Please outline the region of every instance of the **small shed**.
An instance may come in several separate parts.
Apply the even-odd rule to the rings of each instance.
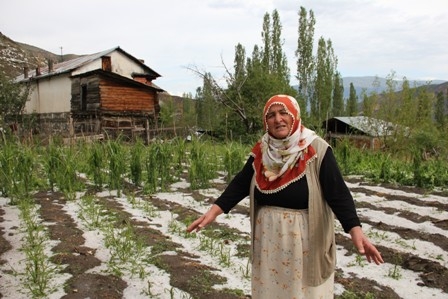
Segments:
[[[395,125],[389,122],[374,118],[363,116],[356,116],[352,117],[333,117],[323,122],[322,127],[325,131],[325,137],[329,143],[333,145],[337,144],[338,140],[344,139],[348,139],[355,145],[360,148],[379,149],[383,146],[383,142],[384,138],[392,134],[395,129]]]

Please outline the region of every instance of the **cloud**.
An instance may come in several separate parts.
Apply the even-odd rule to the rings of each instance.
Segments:
[[[264,14],[278,9],[282,26],[283,49],[287,55],[293,79],[295,74],[298,22],[298,13],[301,6],[313,11],[316,19],[315,40],[320,38],[331,39],[339,63],[338,68],[343,76],[377,75],[385,77],[394,69],[398,74],[414,79],[427,78],[448,80],[448,56],[446,52],[448,41],[445,32],[448,27],[448,2],[444,0],[433,0],[415,2],[404,0],[307,0],[298,2],[287,0],[172,0],[156,1],[134,0],[130,1],[112,0],[62,0],[16,0],[1,2],[0,7],[0,26],[2,33],[14,40],[36,46],[55,53],[63,53],[85,54],[94,53],[117,46],[139,58],[163,76],[155,82],[172,93],[193,92],[203,82],[185,67],[195,64],[218,77],[224,75],[222,60],[230,68],[233,64],[235,46],[241,42],[249,56],[254,46],[262,44],[261,35]]]

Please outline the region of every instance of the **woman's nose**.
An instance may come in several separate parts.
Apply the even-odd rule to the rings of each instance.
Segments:
[[[282,118],[280,113],[276,113],[274,118],[276,122],[280,122],[282,119]]]

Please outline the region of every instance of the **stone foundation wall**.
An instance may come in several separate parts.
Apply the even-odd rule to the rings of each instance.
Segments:
[[[70,133],[70,115],[69,111],[64,113],[51,113],[39,114],[37,125],[38,134],[53,135],[68,136]]]
[[[126,140],[135,140],[139,138],[147,141],[159,135],[169,135],[169,131],[163,132],[157,129],[157,125],[153,123],[153,119],[149,119],[145,116],[115,115],[101,116],[94,114],[79,114],[73,115],[68,111],[63,113],[50,113],[23,115],[8,122],[13,133],[24,138],[31,138],[34,136],[39,136],[45,139],[51,136],[59,136],[65,138],[84,137],[89,136],[102,135],[106,138],[115,138],[120,137]]]

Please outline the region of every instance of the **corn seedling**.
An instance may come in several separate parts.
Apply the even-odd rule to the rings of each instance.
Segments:
[[[34,170],[34,159],[35,159],[31,148],[26,149],[23,154],[20,158],[18,162],[19,174],[19,180],[22,182],[23,186],[24,195],[28,196],[31,192],[33,190],[34,184],[33,178]]]
[[[30,148],[15,148],[13,147],[9,153],[6,149],[6,155],[2,162],[5,166],[4,172],[4,175],[12,175],[9,179],[2,179],[2,181],[6,183],[6,192],[11,198],[11,204],[16,204],[19,199],[24,198],[28,198],[34,186],[33,173],[34,175],[34,157]],[[8,155],[13,154],[13,157]]]
[[[13,190],[14,184],[14,178],[15,158],[17,154],[18,150],[16,145],[12,142],[8,142],[0,147],[0,190],[3,196],[7,196],[11,197],[11,203],[15,205],[15,198]]]
[[[187,159],[187,154],[186,150],[187,150],[185,139],[181,138],[175,138],[171,144],[173,157],[173,167],[175,170],[177,175],[179,175],[182,171]]]
[[[78,153],[74,147],[69,147],[65,152],[63,163],[64,167],[61,170],[60,176],[58,181],[59,183],[58,185],[68,199],[72,200],[76,199],[76,191],[79,191],[81,186],[79,180],[78,181],[77,167],[79,163],[78,159],[79,159]]]
[[[190,295],[190,294],[180,291],[182,290],[177,290],[173,287],[172,287],[168,289],[165,289],[165,293],[168,293],[170,299],[178,298],[181,299],[192,299],[195,298]],[[181,294],[176,294],[179,293]]]
[[[130,153],[130,176],[131,180],[135,186],[140,186],[142,181],[142,171],[143,173],[142,164],[143,160],[144,148],[143,142],[139,139],[131,148]]]
[[[219,242],[215,239],[199,234],[199,239],[200,243],[198,247],[199,249],[200,250],[208,252],[209,254],[213,256],[217,256],[219,264],[226,267],[230,267],[231,265],[231,249],[226,247],[224,243],[220,242]]]
[[[191,145],[192,145],[190,152],[190,163],[188,171],[189,179],[192,189],[207,188],[210,186],[209,180],[215,176],[216,170],[216,158],[210,155],[214,150],[208,146],[207,148],[207,144],[203,144],[198,141],[194,141]],[[214,160],[214,163],[209,162]]]
[[[144,189],[147,193],[151,194],[155,192],[159,189],[163,191],[163,190],[167,190],[168,186],[172,181],[171,172],[171,164],[172,162],[171,151],[168,146],[161,143],[154,143],[149,146],[145,161],[146,173],[146,179]]]
[[[59,148],[52,143],[51,142],[48,148],[48,153],[45,165],[46,165],[45,169],[46,169],[48,180],[48,182],[52,191],[54,191],[54,189],[57,183],[58,174],[60,167],[61,169],[62,160],[60,157],[60,152]]]
[[[154,218],[159,217],[160,215],[160,214],[156,208],[151,204],[151,202],[145,200],[144,202],[143,200],[143,209],[144,211],[149,217]]]
[[[375,299],[375,295],[369,292],[365,293],[364,292],[356,293],[352,291],[348,290],[345,290],[342,295],[341,295],[337,298],[344,299]]]
[[[105,159],[105,149],[103,143],[96,142],[92,144],[90,153],[88,157],[88,173],[93,177],[93,181],[95,186],[98,190],[102,189],[105,178],[104,179]]]
[[[125,192],[125,196],[127,200],[127,202],[131,204],[131,206],[135,208],[135,207],[139,206],[139,202],[137,200],[134,194],[135,193],[129,192]]]
[[[154,297],[153,296],[151,289],[151,284],[150,280],[147,280],[147,287],[141,291],[141,295],[144,295],[150,298]]]
[[[103,212],[103,207],[99,204],[98,204],[96,199],[92,196],[85,196],[81,198],[79,205],[80,209],[79,210],[78,217],[83,221],[85,226],[90,229],[94,229],[99,228],[103,225],[102,218]]]
[[[108,171],[109,177],[109,181],[108,181],[110,189],[116,189],[118,196],[120,196],[123,188],[123,177],[126,173],[126,166],[127,156],[124,148],[122,144],[118,141],[108,141],[107,146],[108,155],[109,159],[109,167]]]
[[[231,249],[226,247],[223,243],[220,243],[217,251],[219,260],[219,264],[225,267],[230,267],[231,265]]]
[[[114,215],[104,214],[102,205],[98,204],[95,198],[90,196],[86,196],[81,199],[80,212],[79,216],[84,222],[86,226],[93,228],[98,228],[104,233],[105,245],[109,249],[111,256],[108,262],[109,271],[119,276],[123,275],[123,271],[127,271],[132,275],[137,275],[141,278],[146,276],[144,269],[141,263],[144,260],[146,251],[142,241],[138,239],[133,230],[132,226],[128,223],[119,228],[115,228],[115,224],[116,220]]]
[[[157,143],[158,148],[157,150],[158,156],[157,154],[158,164],[158,171],[160,182],[160,187],[162,191],[168,190],[169,185],[173,180],[172,173],[171,173],[173,162],[173,149],[169,143],[163,144],[165,143]]]
[[[367,233],[367,234],[369,238],[373,238],[379,240],[388,240],[389,238],[386,231],[382,231],[382,232],[375,230],[370,229]]]
[[[206,251],[212,253],[216,250],[215,249],[216,240],[208,237],[204,235],[200,234],[198,234],[200,243],[199,244],[199,250]]]
[[[389,268],[388,276],[396,280],[399,280],[402,276],[400,266],[395,264],[390,270]]]
[[[77,170],[80,163],[78,153],[75,147],[64,147],[50,144],[48,148],[48,153],[45,157],[45,169],[47,173],[48,180],[51,190],[54,190],[57,186],[61,192],[62,191],[67,198],[74,201],[76,192],[80,190],[82,186],[78,179]]]
[[[110,259],[115,260],[120,264],[123,263],[127,263],[132,257],[132,253],[140,251],[141,247],[139,244],[135,244],[134,240],[135,236],[132,229],[129,224],[125,226],[118,229],[111,225],[106,227],[105,231],[105,243],[106,247],[110,249],[112,258]],[[135,247],[133,246],[138,245]]]
[[[392,268],[389,269],[388,276],[396,280],[398,280],[402,277],[400,263],[401,265],[401,257],[397,255],[395,257],[395,262]]]
[[[352,262],[348,264],[349,267],[356,266],[364,267],[366,265],[366,261],[365,263],[363,256],[359,254],[356,254],[355,261]]]
[[[227,172],[226,181],[229,182],[233,178],[236,173],[240,171],[244,164],[245,156],[246,158],[245,148],[235,143],[231,143],[226,149],[223,160],[225,171]]]
[[[179,235],[183,235],[185,230],[185,229],[180,226],[178,221],[177,221],[174,219],[173,219],[169,222],[168,227],[168,232],[172,233],[173,234]]]
[[[145,193],[150,194],[151,194],[155,193],[157,189],[158,177],[157,172],[157,168],[156,164],[157,164],[156,158],[151,151],[149,151],[146,157],[145,161],[146,177],[145,181],[144,188]]]
[[[122,227],[117,229],[112,224],[104,228],[105,236],[105,243],[110,252],[111,257],[108,263],[110,271],[120,276],[125,271],[129,272],[132,276],[137,274],[140,279],[146,278],[146,273],[142,263],[145,259],[146,255],[148,254],[146,248],[141,240],[137,238],[131,225],[128,223]]]
[[[401,239],[396,239],[395,242],[396,243],[403,247],[404,248],[416,249],[415,244],[415,240],[413,244],[414,245],[409,245],[405,240]]]
[[[48,239],[44,226],[39,223],[35,205],[28,200],[23,200],[19,203],[20,215],[24,224],[23,230],[25,233],[25,241],[22,249],[26,256],[25,265],[25,270],[23,282],[25,286],[32,295],[33,298],[42,298],[47,297],[54,290],[51,286],[51,281],[55,276],[58,268],[49,261],[45,252],[45,246]]]
[[[251,278],[251,263],[249,258],[248,257],[246,264],[247,265],[240,265],[240,270],[244,278],[249,279]]]
[[[186,225],[182,222],[178,222],[180,221],[176,220],[173,218],[168,225],[168,230],[170,233],[175,234],[182,237],[187,239],[190,238],[195,238],[197,234],[193,233],[193,234],[187,232],[186,229]]]

